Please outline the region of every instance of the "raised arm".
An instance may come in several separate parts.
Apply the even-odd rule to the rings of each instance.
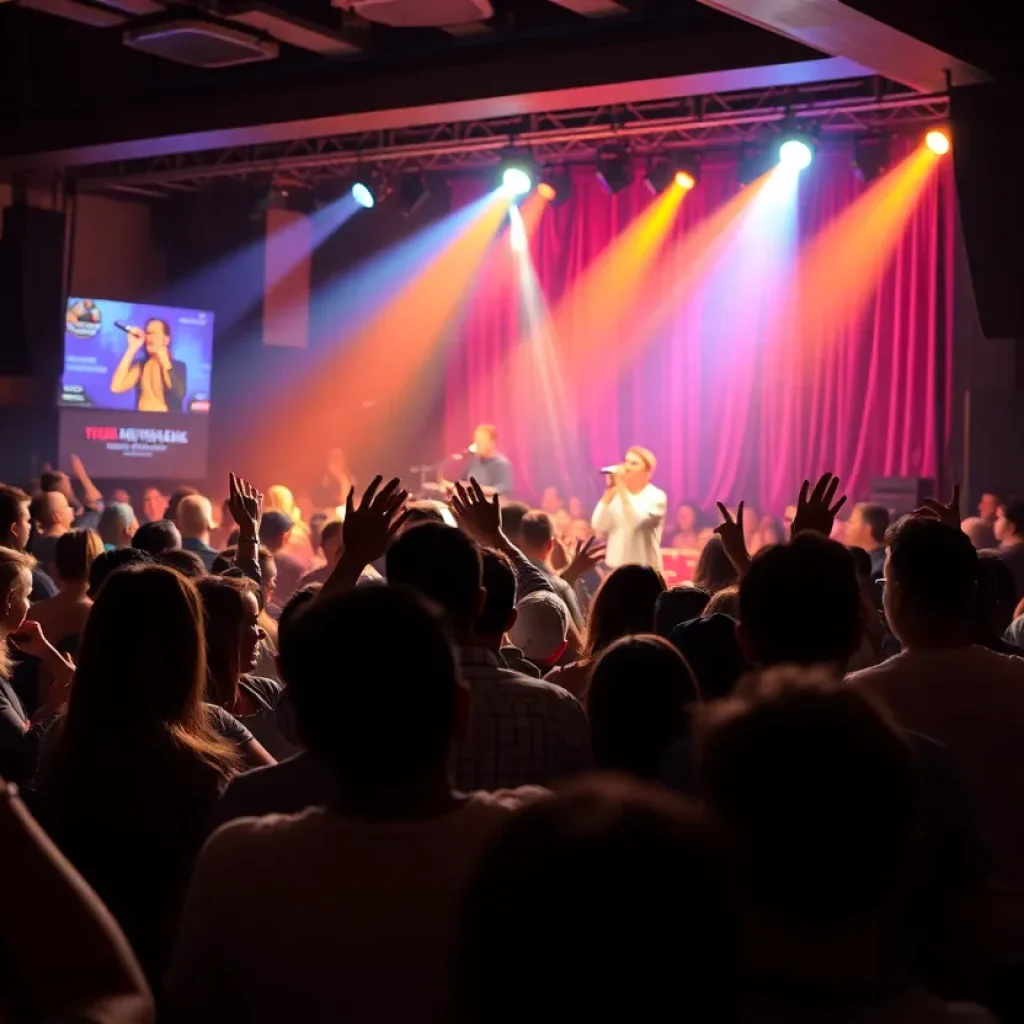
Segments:
[[[110,388],[113,393],[123,393],[136,387],[140,379],[140,368],[135,362],[135,358],[144,342],[144,333],[137,328],[131,328],[128,333],[128,344],[112,376]]]
[[[475,478],[470,480],[468,487],[460,483],[456,485],[456,492],[450,504],[457,523],[482,543],[502,552],[510,559],[516,576],[518,601],[532,593],[543,591],[555,592],[548,577],[535,567],[508,538],[501,529],[501,514],[497,494],[489,499]]]

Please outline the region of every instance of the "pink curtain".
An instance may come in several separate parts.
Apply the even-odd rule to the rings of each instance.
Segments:
[[[865,499],[875,477],[924,476],[946,484],[951,433],[952,299],[954,189],[948,160],[931,176],[878,276],[844,323],[818,324],[804,314],[792,336],[780,331],[769,310],[773,291],[785,289],[791,263],[802,246],[855,200],[864,188],[853,168],[851,145],[823,149],[800,182],[787,261],[786,240],[768,239],[769,256],[757,237],[744,240],[761,275],[768,271],[774,284],[752,301],[744,293],[745,255],[730,274],[713,273],[693,298],[668,311],[610,380],[579,371],[588,356],[588,318],[558,318],[546,348],[536,346],[536,312],[532,321],[506,233],[497,236],[468,301],[461,337],[449,351],[445,382],[446,436],[450,451],[463,446],[478,421],[497,424],[501,446],[516,467],[518,495],[534,499],[547,484],[591,502],[602,484],[596,470],[636,442],[652,449],[659,459],[656,480],[676,503],[689,499],[706,508],[742,500],[775,515],[794,499],[802,479],[829,469],[838,473],[851,499]],[[564,205],[545,210],[531,236],[531,252],[541,294],[551,310],[560,310],[578,277],[653,201],[640,180],[612,198],[602,191],[590,169],[574,169],[572,195]],[[738,192],[735,164],[729,157],[705,160],[701,182],[683,202],[648,279],[670,280],[683,249],[674,247]],[[641,287],[623,336],[644,321],[658,296]],[[468,201],[481,191],[478,182],[456,185],[455,202]],[[544,352],[554,352],[563,373],[555,374]]]

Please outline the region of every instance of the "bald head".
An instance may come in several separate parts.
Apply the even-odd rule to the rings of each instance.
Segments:
[[[204,496],[196,494],[183,497],[178,505],[177,516],[177,523],[182,537],[195,539],[206,540],[211,529],[212,511],[211,502]]]
[[[61,491],[48,491],[38,496],[33,503],[34,517],[37,521],[42,531],[65,529],[71,528],[74,517],[74,512],[66,496]]]

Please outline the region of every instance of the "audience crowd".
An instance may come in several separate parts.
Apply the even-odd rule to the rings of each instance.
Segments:
[[[830,474],[804,486],[780,519],[720,504],[714,530],[694,503],[682,503],[665,537],[698,557],[692,581],[629,563],[610,571],[576,500],[547,487],[538,508],[488,497],[476,481],[457,485],[450,504],[412,500],[398,479],[346,490],[343,504],[304,510],[286,486],[259,490],[233,475],[223,503],[189,488],[143,491],[138,516],[126,491],[102,495],[76,459],[72,476],[49,470],[28,491],[0,484],[0,841],[12,882],[0,921],[0,1019],[114,1022],[430,1021],[472,1024],[608,1019],[877,1024],[1024,1020],[1024,503],[990,494],[963,520],[958,489],[898,519],[878,504],[855,504],[845,522],[839,480]]]

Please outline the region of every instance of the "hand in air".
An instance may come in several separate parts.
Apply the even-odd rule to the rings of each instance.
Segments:
[[[946,505],[935,499],[925,499],[922,506],[914,511],[913,515],[928,518],[934,518],[944,524],[960,530],[961,522],[960,499],[960,484],[958,483],[953,486],[951,501]]]
[[[346,502],[346,511],[343,528],[344,557],[366,565],[379,559],[386,551],[391,541],[408,517],[409,511],[402,509],[409,495],[408,491],[402,488],[399,478],[394,478],[381,488],[382,476],[377,475],[366,489],[358,506],[354,502],[354,487],[349,492]]]
[[[734,518],[723,502],[715,503],[724,521],[714,531],[721,539],[724,550],[730,561],[739,573],[743,573],[749,565],[750,557],[747,549],[743,527],[743,519],[744,501],[740,501]]]
[[[836,516],[848,499],[845,494],[841,495],[838,501],[832,504],[840,485],[839,478],[831,473],[825,473],[819,479],[811,491],[809,481],[805,480],[801,487],[796,513],[791,530],[791,536],[795,537],[799,532],[810,531],[818,532],[829,538],[831,534]]]
[[[572,583],[581,578],[603,561],[606,553],[606,545],[598,540],[596,536],[592,535],[585,541],[577,540],[573,557],[566,568],[560,573],[562,579]]]
[[[136,327],[131,327],[127,332],[127,345],[128,351],[133,353],[138,351],[143,346],[145,339],[144,331]]]
[[[231,473],[229,477],[229,487],[228,510],[243,536],[252,536],[257,535],[262,514],[263,494],[255,489],[250,482]]]
[[[487,546],[498,547],[504,542],[501,526],[501,513],[497,493],[488,501],[481,486],[475,478],[471,478],[468,488],[460,482],[455,484],[455,493],[451,501],[451,509],[459,525]]]

